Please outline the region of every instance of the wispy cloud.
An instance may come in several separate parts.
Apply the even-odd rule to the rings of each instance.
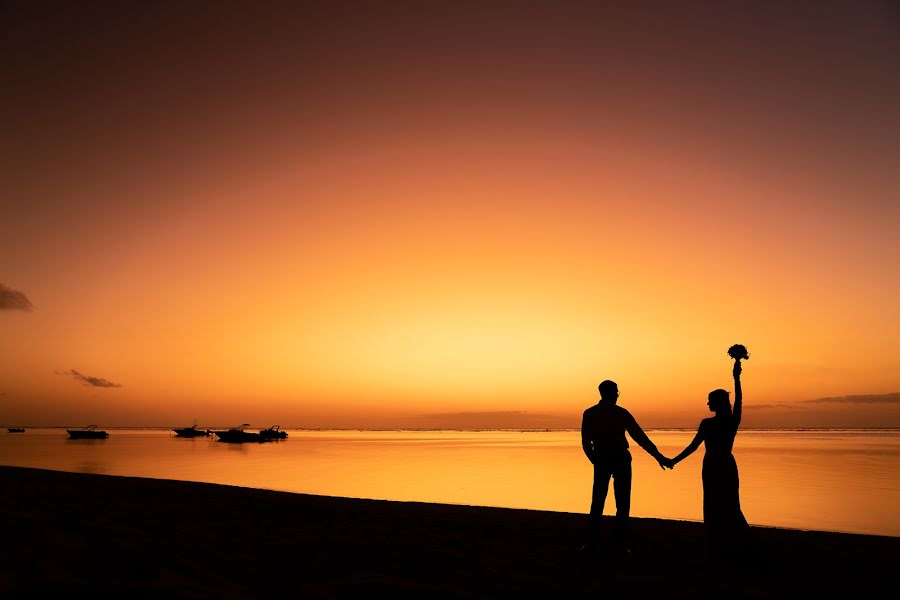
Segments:
[[[554,415],[534,413],[523,411],[474,411],[465,412],[430,414],[422,415],[421,418],[428,421],[432,426],[452,428],[567,428],[577,426],[580,420],[569,415]]]
[[[893,404],[900,403],[900,392],[892,392],[894,393],[878,394],[852,395],[833,397],[827,397],[804,401],[805,404],[820,403],[864,404]]]
[[[826,397],[814,399],[770,404],[744,404],[745,410],[766,409],[810,409],[814,407],[810,405],[829,404],[841,404],[864,405],[887,404],[895,404],[900,403],[900,392],[877,394],[851,395],[832,397]]]
[[[112,382],[104,378],[84,374],[77,371],[78,370],[70,369],[72,370],[62,372],[63,374],[70,375],[75,379],[81,381],[86,385],[97,387],[104,387],[115,388],[122,387],[121,384]]]
[[[423,416],[431,418],[447,418],[470,417],[521,417],[530,414],[526,411],[472,411],[468,412],[440,413],[427,414]],[[534,416],[546,416],[544,415],[531,415]]]
[[[27,298],[23,292],[10,288],[0,283],[0,310],[18,310],[27,312],[31,312],[33,308],[31,301]]]

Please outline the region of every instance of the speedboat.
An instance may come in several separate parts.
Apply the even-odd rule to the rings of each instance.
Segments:
[[[228,442],[234,442],[238,443],[243,442],[257,442],[264,441],[260,434],[255,432],[249,432],[244,429],[250,425],[245,423],[239,426],[223,431],[216,431],[212,432],[219,438],[219,441]]]
[[[193,426],[185,428],[172,428],[177,437],[186,437],[191,438],[201,436],[205,437],[210,435],[210,430],[202,430],[198,429],[196,423]]]
[[[98,430],[96,425],[90,425],[80,430],[72,430],[66,429],[70,439],[105,439],[109,437],[109,435],[106,431]]]
[[[271,427],[260,431],[260,436],[265,439],[277,440],[282,439],[286,439],[288,435],[286,431],[281,430],[280,426],[275,425]]]

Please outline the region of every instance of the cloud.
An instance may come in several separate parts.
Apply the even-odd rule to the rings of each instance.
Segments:
[[[430,426],[437,427],[469,429],[491,429],[560,428],[569,428],[578,426],[580,419],[567,415],[556,415],[533,413],[529,413],[525,411],[475,411],[469,412],[446,413],[421,415],[421,418],[429,422]]]
[[[0,310],[18,310],[27,312],[31,312],[33,308],[31,301],[21,292],[0,284]]]
[[[73,369],[63,372],[63,374],[71,375],[75,379],[83,382],[87,385],[98,387],[106,387],[113,388],[122,387],[122,385],[117,383],[112,382],[104,378],[87,375],[81,373]]]
[[[895,404],[900,403],[900,392],[880,394],[849,395],[834,397],[825,397],[816,399],[791,402],[785,402],[773,404],[744,404],[745,410],[764,409],[811,409],[813,404],[844,404],[863,405],[886,404]]]
[[[880,394],[848,395],[847,396],[827,397],[804,401],[805,404],[820,403],[864,404],[895,404],[900,403],[900,392],[892,392],[894,393]]]

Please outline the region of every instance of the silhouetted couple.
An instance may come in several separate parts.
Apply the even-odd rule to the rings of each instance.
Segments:
[[[732,448],[742,414],[741,361],[736,358],[733,370],[735,385],[735,403],[733,411],[728,392],[722,389],[713,390],[708,397],[708,407],[715,415],[702,421],[692,442],[676,458],[670,459],[661,454],[628,411],[616,404],[619,394],[617,383],[607,380],[599,384],[601,401],[584,412],[582,428],[582,444],[585,454],[595,467],[587,543],[582,549],[586,551],[596,550],[601,520],[611,477],[613,481],[616,508],[614,535],[614,550],[620,554],[629,555],[628,532],[632,475],[631,458],[625,432],[657,461],[661,468],[671,468],[698,449],[701,442],[705,443],[706,451],[703,463],[703,510],[709,558],[728,559],[749,549],[749,526],[740,508],[738,471]]]

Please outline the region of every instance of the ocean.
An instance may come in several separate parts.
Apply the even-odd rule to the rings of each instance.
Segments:
[[[0,433],[0,464],[65,471],[195,481],[322,495],[503,507],[581,513],[589,511],[592,476],[591,466],[581,451],[579,431],[420,431],[290,430],[287,440],[263,443],[228,444],[211,438],[181,439],[168,429],[106,429],[111,435],[107,440],[68,440],[64,429],[44,428],[18,433]],[[900,430],[741,430],[733,448],[740,471],[742,509],[750,524],[789,528],[900,536]],[[632,516],[702,521],[701,469],[703,448],[671,470],[662,471],[652,458],[632,442],[633,466]],[[680,430],[648,430],[648,434],[664,455],[674,456],[688,444],[695,432]],[[610,489],[605,514],[613,514],[615,503]]]

